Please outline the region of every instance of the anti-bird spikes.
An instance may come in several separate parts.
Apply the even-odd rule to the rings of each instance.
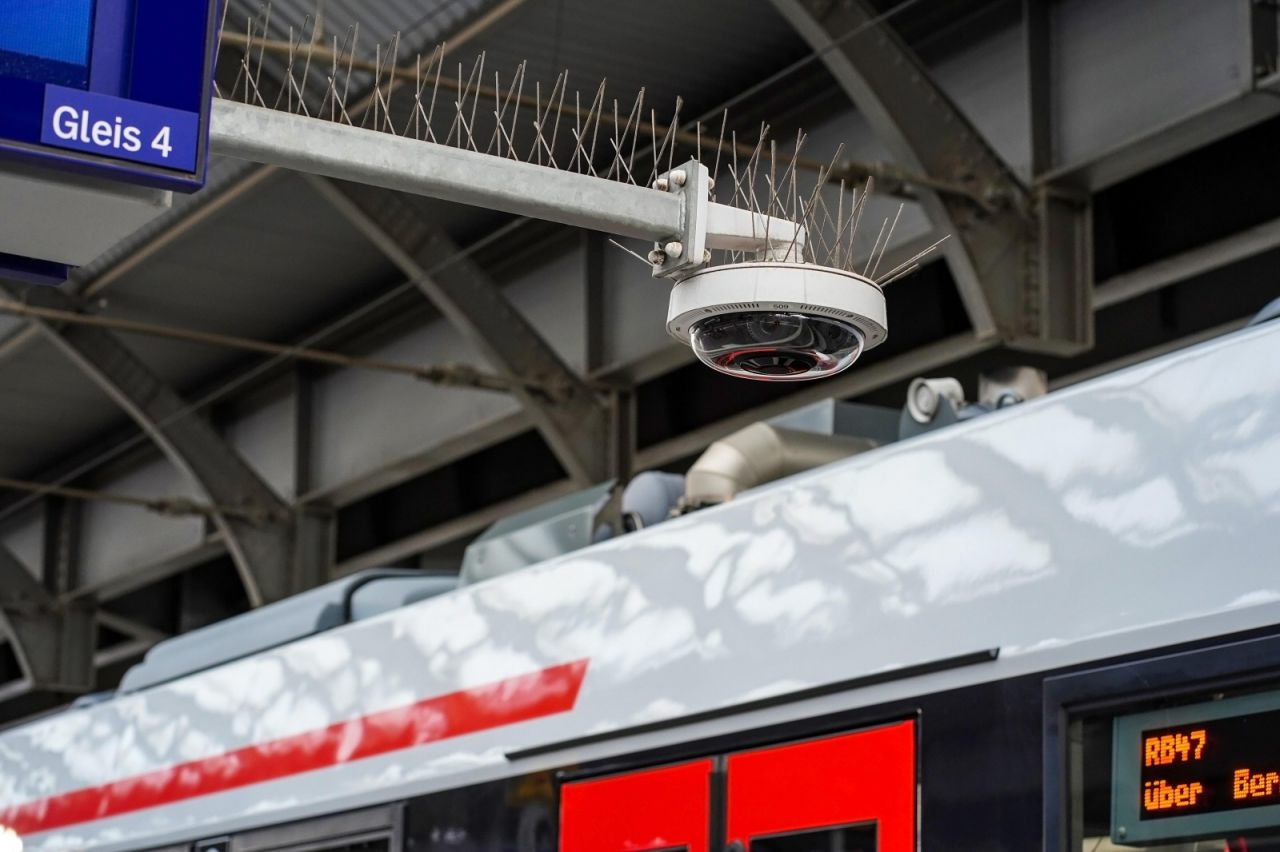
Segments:
[[[842,147],[827,163],[802,158],[807,139],[801,131],[787,147],[779,146],[766,122],[750,130],[731,126],[727,110],[680,124],[683,101],[677,98],[665,124],[643,88],[631,99],[610,98],[604,79],[584,96],[565,71],[556,75],[549,89],[532,76],[527,62],[518,63],[505,85],[498,70],[486,75],[486,53],[479,51],[469,65],[454,61],[455,75],[445,74],[449,45],[442,44],[423,52],[408,49],[399,32],[384,44],[361,48],[358,24],[341,33],[326,32],[320,15],[307,16],[300,28],[273,23],[270,4],[243,23],[228,17],[224,9],[220,64],[235,75],[229,91],[215,84],[216,96],[305,116],[631,184],[646,175],[648,184],[691,157],[711,162],[712,199],[754,212],[767,234],[770,220],[786,218],[804,227],[807,235],[800,260],[864,275],[882,286],[915,271],[946,237],[884,272],[879,272],[904,206],[885,219],[869,252],[856,250],[859,225],[874,186],[870,176],[861,187],[848,180],[849,164],[840,162]],[[787,245],[768,245],[764,254],[789,258],[795,250],[795,238]],[[719,262],[740,262],[755,259],[751,252],[723,251]],[[717,184],[722,163],[732,180]]]

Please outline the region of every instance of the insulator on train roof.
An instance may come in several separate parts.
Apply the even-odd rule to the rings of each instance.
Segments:
[[[899,440],[935,430],[1045,395],[1048,391],[1047,376],[1043,371],[1029,367],[1007,367],[981,374],[979,378],[979,398],[976,403],[965,402],[962,384],[957,379],[948,377],[936,378],[919,377],[913,380],[908,388],[907,399],[899,419]]]

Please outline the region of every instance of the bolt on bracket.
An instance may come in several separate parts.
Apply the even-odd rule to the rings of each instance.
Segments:
[[[648,256],[653,266],[652,276],[663,278],[681,278],[707,263],[707,223],[711,181],[708,169],[694,158],[686,163],[659,176],[653,185],[655,189],[679,196],[683,203],[683,232],[657,243]]]

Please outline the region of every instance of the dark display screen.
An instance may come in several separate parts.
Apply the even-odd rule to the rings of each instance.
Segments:
[[[90,45],[94,15],[94,0],[0,0],[0,76],[84,89],[88,84]]]
[[[1280,709],[1142,731],[1139,740],[1140,751],[1135,757],[1139,760],[1141,785],[1138,812],[1140,820],[1152,820],[1194,814],[1212,813],[1280,804]]]

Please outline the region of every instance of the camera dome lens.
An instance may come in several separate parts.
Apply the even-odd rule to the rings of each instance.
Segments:
[[[796,381],[820,378],[838,373],[852,364],[862,352],[864,341],[862,333],[852,324],[837,320],[794,313],[762,312],[740,312],[719,315],[700,320],[690,328],[690,342],[699,359],[717,371],[737,377],[766,381]]]

